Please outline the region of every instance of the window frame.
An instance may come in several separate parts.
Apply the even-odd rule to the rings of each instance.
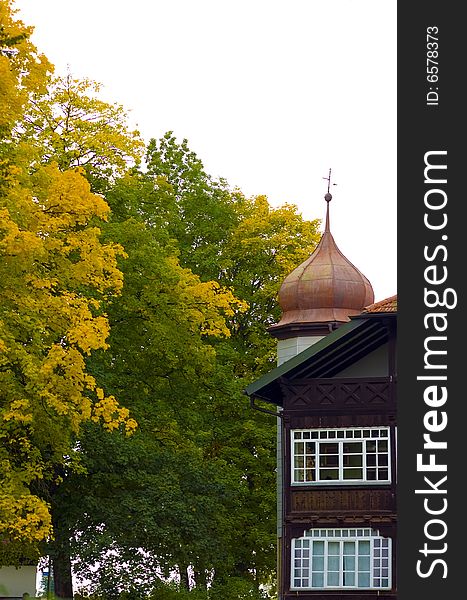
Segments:
[[[290,589],[294,591],[315,590],[392,590],[392,538],[380,536],[379,531],[369,528],[336,528],[334,529],[312,529],[304,532],[302,537],[292,539],[291,550],[291,556]],[[323,567],[313,571],[313,550],[315,542],[323,542],[323,553],[314,555],[317,562],[322,558]],[[313,574],[317,576],[322,574],[323,585],[311,586]],[[358,585],[359,574],[369,575],[369,585]],[[365,554],[357,552],[361,542],[369,543],[369,552]],[[338,575],[339,584],[328,584],[330,574]],[[339,544],[339,554],[330,553],[330,543]],[[345,543],[354,544],[355,553],[345,553]],[[345,567],[345,556],[354,560],[354,569]],[[344,585],[344,577],[354,576],[354,585]],[[369,557],[368,568],[359,568],[360,560]],[[338,570],[329,569],[330,559],[339,562]],[[297,580],[304,581],[308,580],[308,585],[296,585]],[[296,570],[302,571],[302,575],[296,576]],[[297,561],[301,561],[302,566],[297,568]],[[307,547],[303,547],[303,542],[308,542]],[[307,557],[302,554],[308,550]],[[301,557],[297,558],[297,553],[301,553]],[[388,584],[382,585],[386,579]],[[300,541],[301,547],[296,544]],[[374,583],[379,580],[380,584]]]
[[[290,480],[292,486],[355,485],[371,486],[388,485],[392,484],[392,473],[391,430],[389,426],[374,426],[370,427],[324,428],[299,428],[290,430],[290,446],[291,450],[290,469]],[[320,463],[321,459],[325,457],[332,462],[337,455],[337,465],[328,465],[327,472],[338,471],[338,477],[334,479],[321,479],[320,474],[327,468]],[[345,464],[344,457],[361,457],[361,465],[352,467]],[[353,469],[362,469],[362,478],[344,478],[344,473]],[[356,443],[361,444],[361,450],[357,452],[344,452],[344,444],[351,444]],[[368,473],[374,468],[377,478],[380,472],[387,471],[387,478],[375,479],[368,479]],[[333,444],[337,444],[337,452],[329,453],[319,451],[327,446],[331,449]],[[315,444],[314,453],[307,453],[306,448],[307,441]],[[375,442],[375,451],[368,451],[368,441]],[[308,472],[314,471],[314,480],[305,480]],[[387,445],[386,450],[378,450],[381,441],[385,441]],[[307,458],[319,463],[311,467],[307,466]],[[303,443],[303,452],[296,452],[296,444]],[[303,457],[303,466],[296,466],[295,460]],[[374,456],[375,465],[368,464],[370,456]],[[296,480],[297,473],[301,473],[303,480]],[[301,434],[301,439],[296,438],[294,434]],[[386,465],[382,464],[384,460],[388,461]],[[309,435],[306,439],[303,434]]]

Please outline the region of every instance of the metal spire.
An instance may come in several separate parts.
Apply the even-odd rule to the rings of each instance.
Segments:
[[[327,193],[325,198],[328,203],[332,198],[330,194],[331,178],[331,169],[330,167],[328,177],[324,177],[322,178],[328,181]],[[329,194],[331,197],[329,198],[330,199],[326,198]],[[336,183],[332,183],[332,185],[337,185]]]
[[[330,194],[331,178],[331,169],[330,167],[328,177],[324,177],[322,178],[328,181],[327,192],[324,197],[327,203],[326,217],[325,232],[330,232],[329,215],[329,202],[331,201],[332,197],[331,192]],[[332,183],[332,185],[337,185],[336,183]]]

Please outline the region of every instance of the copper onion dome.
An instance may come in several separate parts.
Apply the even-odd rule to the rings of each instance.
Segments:
[[[325,196],[327,206],[325,230],[317,247],[310,257],[286,277],[279,291],[279,301],[282,311],[282,319],[268,330],[273,334],[279,334],[281,330],[300,329],[316,330],[321,327],[330,330],[349,320],[349,316],[361,313],[362,309],[374,302],[374,292],[369,281],[339,250],[330,231],[329,220],[329,203],[333,196],[328,192]]]

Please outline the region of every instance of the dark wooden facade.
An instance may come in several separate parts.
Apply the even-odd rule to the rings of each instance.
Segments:
[[[396,462],[396,358],[395,353],[396,313],[363,315],[329,336],[291,361],[285,363],[247,389],[253,404],[256,397],[281,406],[280,412],[282,489],[282,532],[279,550],[279,600],[322,598],[328,600],[345,598],[349,600],[367,600],[379,598],[397,599],[397,573],[395,556],[397,533]],[[319,528],[371,528],[392,541],[392,577],[390,589],[297,589],[292,586],[291,564],[292,540],[303,536],[305,531]],[[364,428],[387,427],[390,433],[390,482],[326,482],[292,483],[291,432],[298,430]],[[369,364],[367,373],[365,357],[379,349],[384,348]],[[356,363],[358,368],[351,371]]]

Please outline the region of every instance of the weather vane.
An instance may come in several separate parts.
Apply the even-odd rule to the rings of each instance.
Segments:
[[[324,177],[322,178],[328,181],[327,194],[330,194],[331,178],[331,169],[330,167],[328,177]],[[332,183],[333,186],[337,185],[336,183]]]

